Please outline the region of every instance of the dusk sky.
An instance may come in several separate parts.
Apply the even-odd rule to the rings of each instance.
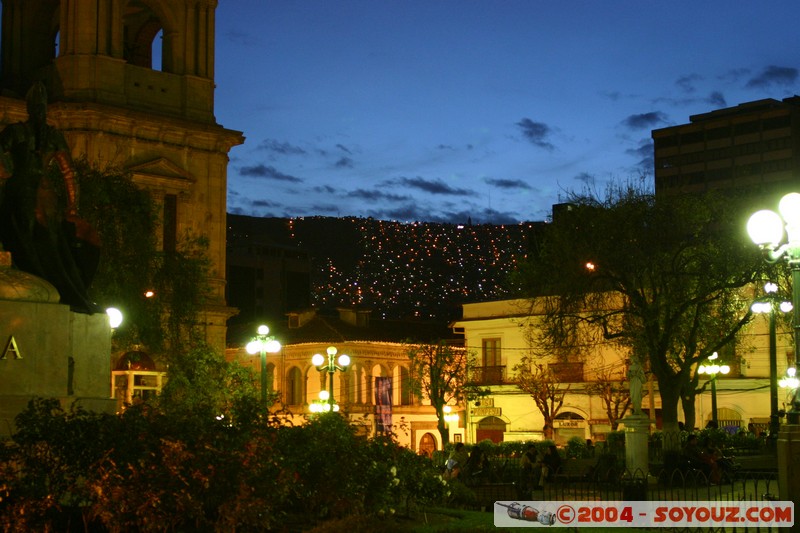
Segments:
[[[221,0],[216,13],[216,118],[223,127],[244,132],[246,143],[233,149],[229,166],[228,212],[256,216],[356,216],[403,221],[510,223],[545,220],[566,192],[590,186],[602,192],[609,180],[624,181],[644,174],[652,185],[652,129],[689,122],[689,116],[764,98],[780,99],[800,93],[800,1],[694,1],[388,0]]]

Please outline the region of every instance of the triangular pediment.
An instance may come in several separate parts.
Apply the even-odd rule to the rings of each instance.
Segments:
[[[187,190],[195,182],[195,178],[187,171],[164,157],[160,157],[146,162],[133,165],[127,168],[132,173],[134,181],[143,185],[150,186],[159,186]]]

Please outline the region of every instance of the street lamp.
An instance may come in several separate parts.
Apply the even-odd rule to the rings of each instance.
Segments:
[[[747,229],[752,241],[761,248],[767,261],[771,264],[783,259],[789,264],[792,274],[792,298],[793,312],[794,346],[795,361],[800,353],[800,193],[793,192],[781,197],[778,208],[780,214],[770,210],[760,210],[753,214],[748,221]],[[796,390],[795,391],[787,418],[788,423],[797,425],[800,420],[800,407]],[[787,239],[783,243],[784,229]]]
[[[789,367],[786,371],[786,375],[779,380],[778,385],[782,388],[788,389],[790,394],[794,397],[797,393],[797,390],[800,386],[800,380],[796,376],[796,367]]]
[[[251,342],[246,345],[246,352],[252,355],[260,352],[261,374],[261,404],[267,406],[267,394],[268,390],[266,356],[267,353],[276,353],[280,351],[282,345],[273,337],[268,335],[270,330],[266,325],[260,325],[257,330],[257,335]]]
[[[708,357],[708,364],[701,364],[698,368],[698,374],[706,374],[710,376],[712,397],[712,420],[715,427],[718,427],[717,405],[716,390],[716,380],[717,374],[728,374],[731,368],[727,365],[720,365],[715,362],[718,357],[717,351]]]
[[[330,412],[332,409],[335,413],[339,411],[339,405],[337,404],[331,406],[329,402],[330,395],[328,390],[322,390],[319,394],[319,399],[312,401],[311,405],[309,406],[309,410],[313,413],[318,414],[316,413]]]
[[[350,364],[350,357],[345,354],[341,354],[337,360],[336,355],[338,351],[336,347],[330,346],[326,349],[327,358],[321,354],[317,353],[312,358],[312,364],[316,367],[318,371],[328,373],[329,386],[327,402],[330,408],[325,411],[335,411],[334,390],[333,380],[334,375],[337,370],[344,372]]]
[[[792,310],[792,302],[780,301],[776,294],[778,288],[776,284],[769,282],[763,287],[768,296],[764,299],[754,302],[751,306],[751,312],[756,313],[768,314],[769,320],[769,357],[770,379],[770,424],[769,437],[771,442],[775,444],[780,426],[778,407],[777,355],[776,350],[776,323],[775,314],[776,308],[784,313]]]
[[[121,324],[123,320],[123,316],[122,312],[118,309],[113,307],[106,308],[106,313],[109,318],[109,324],[112,330],[118,328]]]
[[[448,436],[450,431],[450,425],[454,422],[458,422],[459,418],[458,414],[452,412],[452,407],[449,405],[443,405],[443,416],[448,432]]]

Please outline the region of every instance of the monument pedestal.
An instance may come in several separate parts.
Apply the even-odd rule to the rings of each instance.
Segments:
[[[648,476],[649,468],[648,442],[649,434],[650,420],[648,416],[643,414],[632,414],[622,420],[624,425],[625,437],[625,465],[630,474],[636,476],[642,475],[644,477]]]
[[[9,267],[0,267],[0,436],[8,436],[15,431],[14,420],[32,398],[58,398],[66,409],[75,401],[89,411],[114,413],[117,403],[111,397],[111,329],[104,313],[90,315],[72,312],[68,305],[60,304],[57,291],[44,280]]]

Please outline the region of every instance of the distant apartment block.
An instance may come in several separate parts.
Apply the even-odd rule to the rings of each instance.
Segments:
[[[771,206],[786,192],[800,189],[800,96],[794,96],[781,100],[765,99],[691,116],[688,124],[653,130],[655,166],[655,187],[657,195],[694,193],[724,189],[737,189],[751,192],[755,201],[762,201]]]

